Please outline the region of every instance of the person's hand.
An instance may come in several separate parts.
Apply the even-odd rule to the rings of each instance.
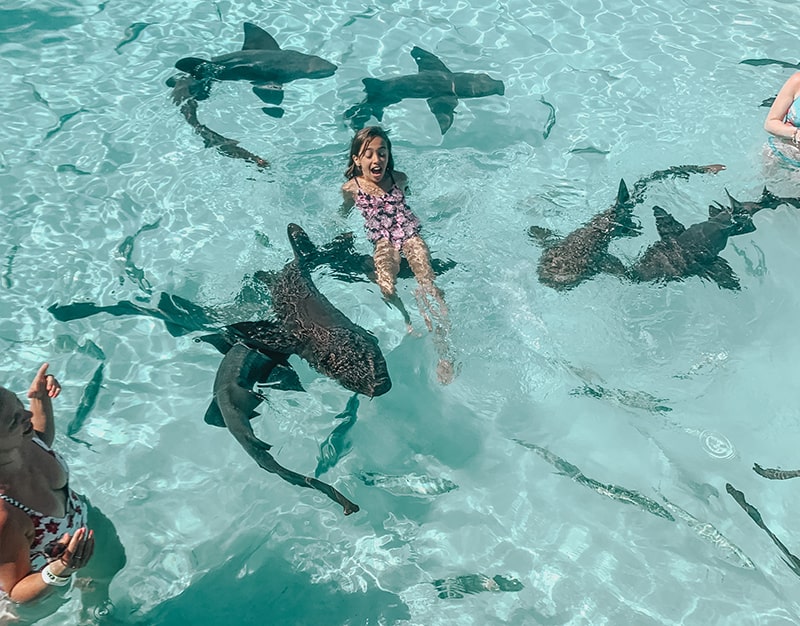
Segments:
[[[68,576],[86,565],[91,558],[94,548],[94,539],[93,532],[82,526],[71,536],[68,532],[61,538],[51,554],[55,559],[50,562],[50,569],[53,574],[59,576]]]
[[[33,399],[44,399],[45,397],[54,398],[60,394],[61,386],[53,374],[47,374],[49,363],[44,363],[39,369],[36,374],[27,393],[27,397]]]

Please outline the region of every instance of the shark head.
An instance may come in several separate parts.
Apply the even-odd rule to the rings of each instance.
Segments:
[[[494,79],[484,73],[453,73],[453,79],[456,93],[459,98],[464,98],[483,97],[493,95],[504,95],[504,83],[500,80]]]
[[[336,380],[348,390],[371,397],[379,396],[391,390],[391,383],[386,362],[374,336],[360,327],[350,328],[336,327],[329,329],[327,350],[309,357],[309,362],[315,369]]]

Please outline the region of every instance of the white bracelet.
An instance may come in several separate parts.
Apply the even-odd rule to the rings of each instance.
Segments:
[[[47,585],[60,587],[68,585],[71,580],[71,575],[67,576],[60,576],[53,573],[50,569],[50,564],[48,564],[40,571],[42,579]]]

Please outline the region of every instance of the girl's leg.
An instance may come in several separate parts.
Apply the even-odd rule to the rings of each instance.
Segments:
[[[386,302],[396,307],[402,314],[408,330],[412,329],[411,319],[396,291],[396,278],[399,271],[400,259],[400,253],[387,239],[381,239],[375,243],[374,258],[376,281]]]
[[[442,384],[449,384],[455,376],[455,366],[452,347],[449,340],[450,328],[447,306],[444,300],[444,292],[434,284],[435,275],[431,265],[430,253],[427,245],[421,237],[415,236],[405,242],[402,250],[417,280],[419,287],[415,293],[419,309],[429,330],[435,333],[435,345],[440,358],[437,368],[437,377]]]

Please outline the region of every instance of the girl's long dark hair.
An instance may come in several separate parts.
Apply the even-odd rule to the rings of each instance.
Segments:
[[[365,147],[375,138],[382,138],[386,144],[388,150],[387,173],[392,174],[394,169],[394,165],[391,142],[386,131],[377,126],[370,126],[362,129],[357,132],[352,141],[348,158],[348,166],[345,172],[345,177],[349,180],[361,174],[361,170],[355,164],[354,157],[358,157],[362,155]]]

